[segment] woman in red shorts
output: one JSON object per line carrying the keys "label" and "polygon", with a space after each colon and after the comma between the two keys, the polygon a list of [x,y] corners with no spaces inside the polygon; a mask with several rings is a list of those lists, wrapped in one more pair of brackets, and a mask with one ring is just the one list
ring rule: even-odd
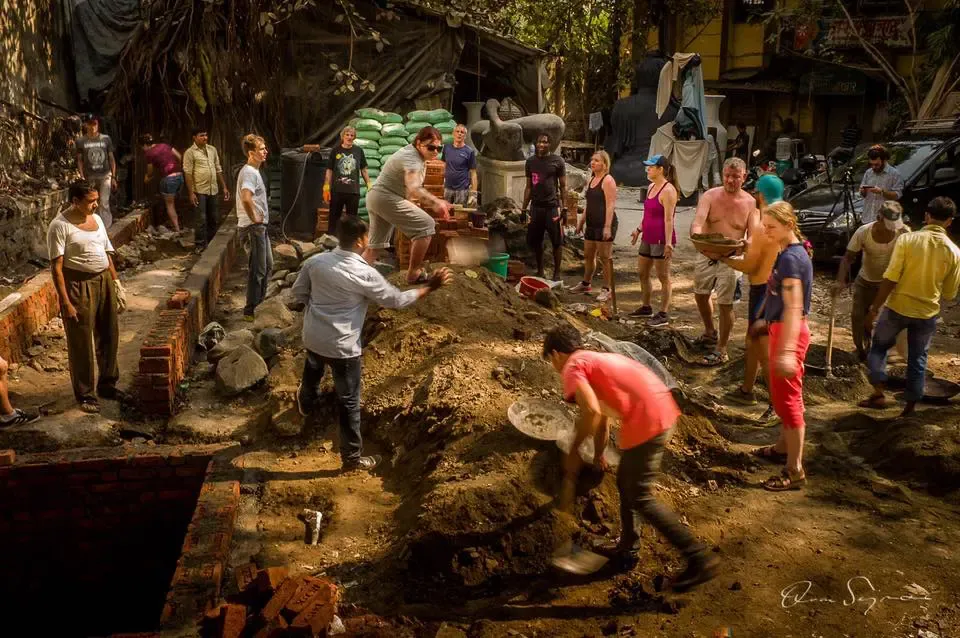
{"label": "woman in red shorts", "polygon": [[805,431],[803,390],[804,362],[810,340],[807,318],[810,309],[813,272],[812,261],[798,227],[793,207],[788,202],[779,202],[766,208],[762,216],[763,231],[768,239],[780,245],[780,249],[769,280],[765,304],[764,317],[769,329],[769,386],[772,405],[782,424],[779,440],[773,445],[756,449],[754,454],[768,460],[786,463],[780,476],[770,477],[763,486],[772,492],[799,489],[805,484],[806,479],[802,464],[802,455]]}

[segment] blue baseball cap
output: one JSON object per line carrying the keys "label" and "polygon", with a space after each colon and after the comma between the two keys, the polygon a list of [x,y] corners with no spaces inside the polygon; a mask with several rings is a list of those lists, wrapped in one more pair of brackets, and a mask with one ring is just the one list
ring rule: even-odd
{"label": "blue baseball cap", "polygon": [[782,201],[784,192],[784,182],[778,177],[771,174],[764,174],[757,180],[756,189],[759,194],[763,196],[764,202],[769,205]]}
{"label": "blue baseball cap", "polygon": [[665,167],[668,163],[666,158],[661,154],[656,154],[651,156],[643,162],[647,166],[656,166]]}

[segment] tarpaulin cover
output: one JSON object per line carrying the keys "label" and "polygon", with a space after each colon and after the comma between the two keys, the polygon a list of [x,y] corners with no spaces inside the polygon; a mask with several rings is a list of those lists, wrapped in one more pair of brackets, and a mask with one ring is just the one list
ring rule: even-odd
{"label": "tarpaulin cover", "polygon": [[81,100],[89,99],[90,93],[106,89],[112,82],[118,69],[121,54],[127,43],[142,23],[141,0],[69,0],[63,5],[70,28],[76,81]]}
{"label": "tarpaulin cover", "polygon": [[291,24],[293,53],[299,76],[297,93],[301,100],[299,125],[309,122],[299,133],[300,142],[333,143],[340,129],[358,108],[371,106],[385,110],[398,111],[418,99],[453,88],[455,81],[453,74],[458,67],[468,39],[471,47],[479,40],[482,72],[489,75],[505,77],[516,93],[516,99],[529,113],[537,113],[541,102],[543,52],[465,25],[451,26],[445,19],[414,12],[401,12],[401,20],[379,23],[377,27],[390,44],[382,54],[375,53],[372,46],[354,46],[353,68],[365,79],[373,83],[375,92],[352,91],[341,97],[332,95],[337,86],[329,66],[329,42],[343,37],[343,26],[334,23],[335,9],[330,8],[328,16],[299,20]]}
{"label": "tarpaulin cover", "polygon": [[659,125],[673,120],[677,111],[675,104],[671,103],[658,121],[655,113],[658,84],[661,70],[665,62],[663,57],[649,56],[638,64],[637,73],[637,94],[619,100],[614,104],[611,114],[612,133],[606,138],[605,147],[614,160],[611,172],[617,182],[630,186],[644,186],[648,182],[643,162],[649,155],[651,139]]}

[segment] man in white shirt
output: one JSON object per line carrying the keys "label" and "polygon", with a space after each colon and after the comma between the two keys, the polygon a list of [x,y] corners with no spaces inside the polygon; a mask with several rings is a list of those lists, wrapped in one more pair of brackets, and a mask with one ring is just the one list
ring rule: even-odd
{"label": "man in white shirt", "polygon": [[902,195],[905,183],[903,178],[899,171],[888,163],[889,153],[886,148],[881,145],[875,145],[869,149],[867,154],[870,167],[865,171],[859,191],[864,198],[864,204],[861,216],[861,223],[866,224],[876,221],[882,204],[886,201],[898,201]]}
{"label": "man in white shirt", "polygon": [[860,361],[865,363],[870,347],[871,337],[865,326],[866,315],[880,288],[884,274],[892,256],[894,245],[899,236],[909,231],[902,222],[903,211],[901,205],[893,200],[882,203],[878,221],[863,225],[856,230],[850,240],[837,276],[837,291],[848,286],[849,272],[859,253],[863,254],[862,266],[854,283],[853,303],[851,310],[851,328],[854,344]]}
{"label": "man in white shirt", "polygon": [[249,321],[253,320],[255,308],[264,300],[273,265],[272,251],[267,230],[269,218],[269,210],[266,186],[260,173],[259,168],[266,160],[268,153],[263,137],[252,134],[243,137],[242,146],[247,156],[247,161],[238,174],[236,191],[238,195],[237,210],[238,226],[243,244],[248,254],[248,284],[244,318]]}
{"label": "man in white shirt", "polygon": [[371,301],[388,308],[404,308],[452,281],[453,274],[445,268],[434,271],[426,286],[402,291],[389,284],[380,273],[366,262],[362,256],[369,244],[368,225],[358,217],[344,215],[338,225],[339,249],[316,255],[305,262],[292,289],[295,299],[304,304],[303,342],[307,355],[302,379],[297,395],[299,411],[305,417],[311,412],[319,393],[320,383],[328,366],[331,370],[339,406],[340,422],[340,450],[344,471],[359,469],[372,470],[382,459],[377,455],[363,456],[360,428],[360,396],[362,351],[360,339],[367,308]]}

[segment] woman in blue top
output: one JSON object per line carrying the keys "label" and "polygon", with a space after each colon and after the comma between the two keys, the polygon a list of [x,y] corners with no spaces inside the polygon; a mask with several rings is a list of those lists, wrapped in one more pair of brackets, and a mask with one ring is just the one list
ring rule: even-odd
{"label": "woman in blue top", "polygon": [[771,402],[782,423],[780,437],[774,445],[754,450],[757,456],[778,462],[785,461],[786,465],[781,475],[768,479],[764,485],[767,490],[776,491],[801,489],[806,479],[802,464],[802,456],[805,428],[803,395],[804,360],[810,343],[810,334],[807,321],[811,303],[813,268],[807,245],[800,233],[792,206],[786,202],[778,202],[766,208],[762,215],[762,227],[767,238],[781,247],[768,282],[763,322],[756,322],[754,330],[769,329],[769,358],[768,373]]}

